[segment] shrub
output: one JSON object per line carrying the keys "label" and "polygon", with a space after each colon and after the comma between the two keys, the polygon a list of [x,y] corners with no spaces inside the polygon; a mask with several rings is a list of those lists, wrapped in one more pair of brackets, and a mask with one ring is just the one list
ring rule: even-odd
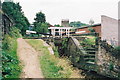
{"label": "shrub", "polygon": [[59,57],[58,48],[59,47],[55,47],[54,49],[53,47],[54,53],[54,55],[57,57]]}
{"label": "shrub", "polygon": [[94,29],[90,27],[89,30],[91,33],[95,32],[95,29]]}
{"label": "shrub", "polygon": [[17,55],[17,43],[16,39],[21,36],[19,32],[19,29],[18,29],[14,27],[13,26],[10,30],[9,34],[7,34],[5,35],[3,40],[2,43],[2,50],[3,48],[2,55],[2,66],[3,64],[2,69],[3,78],[19,78],[19,76],[21,72],[21,67],[19,65],[19,61]]}
{"label": "shrub", "polygon": [[117,56],[120,56],[120,46],[116,47],[115,48],[115,52]]}
{"label": "shrub", "polygon": [[96,38],[95,37],[93,38],[86,38],[82,41],[80,41],[80,44],[86,49],[91,48],[95,45],[96,41],[95,42]]}
{"label": "shrub", "polygon": [[22,37],[20,33],[20,30],[17,28],[13,26],[12,27],[10,30],[10,33],[9,33],[11,37],[16,38]]}

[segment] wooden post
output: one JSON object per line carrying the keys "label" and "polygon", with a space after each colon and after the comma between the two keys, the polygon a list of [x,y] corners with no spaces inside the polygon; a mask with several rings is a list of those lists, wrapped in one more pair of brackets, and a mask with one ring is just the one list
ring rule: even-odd
{"label": "wooden post", "polygon": [[68,30],[68,38],[69,36],[69,28]]}
{"label": "wooden post", "polygon": [[59,37],[60,35],[60,28],[59,30]]}

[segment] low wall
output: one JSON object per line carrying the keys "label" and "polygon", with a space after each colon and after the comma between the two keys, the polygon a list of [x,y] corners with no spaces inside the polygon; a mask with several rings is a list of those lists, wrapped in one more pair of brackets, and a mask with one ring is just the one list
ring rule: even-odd
{"label": "low wall", "polygon": [[95,65],[87,65],[85,62],[84,55],[89,54],[87,53],[86,52],[80,44],[79,39],[84,39],[82,38],[76,38],[78,39],[71,37],[70,39],[69,37],[68,44],[68,49],[67,47],[68,52],[67,50],[69,57],[70,57],[72,62],[78,67],[80,68],[82,67],[83,69],[95,71],[99,74],[109,77],[117,78],[120,77],[120,61],[119,57],[116,57],[113,55],[114,54],[106,50],[106,48],[99,44],[98,47],[97,51],[98,50],[95,55]]}
{"label": "low wall", "polygon": [[79,40],[85,39],[81,37],[80,38],[78,37],[75,38],[71,37],[70,38],[54,39],[54,42],[58,44],[59,47],[60,45],[59,50],[63,52],[60,53],[62,53],[67,56],[68,56],[71,61],[73,65],[79,68],[90,71],[95,71],[99,74],[109,77],[120,77],[120,60],[118,59],[119,57],[116,58],[113,54],[114,53],[112,53],[107,50],[106,51],[106,47],[102,47],[104,46],[100,44],[97,45],[97,49],[95,50],[97,50],[94,56],[95,56],[95,60],[94,64],[90,64],[86,63],[85,58],[87,56],[89,56],[89,53],[83,49],[83,48],[80,44]]}
{"label": "low wall", "polygon": [[73,64],[74,65],[79,68],[86,70],[91,70],[92,71],[93,70],[94,72],[95,68],[95,64],[90,64],[86,63],[85,58],[83,57],[88,56],[88,52],[87,54],[86,52],[80,44],[80,43],[76,38],[70,37],[72,38],[69,38],[68,42],[67,51],[66,49],[67,57],[68,55]]}
{"label": "low wall", "polygon": [[97,55],[96,53],[96,59],[97,57],[96,63],[98,66],[98,72],[101,74],[112,77],[120,77],[120,63],[119,58],[118,58],[112,55],[114,54],[106,50],[107,49],[99,44],[98,51]]}

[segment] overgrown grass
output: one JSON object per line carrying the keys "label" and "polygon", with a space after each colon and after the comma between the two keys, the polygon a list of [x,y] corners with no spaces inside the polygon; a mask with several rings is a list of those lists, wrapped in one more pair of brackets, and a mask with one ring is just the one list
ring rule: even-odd
{"label": "overgrown grass", "polygon": [[60,57],[58,51],[58,47],[55,47],[53,48],[54,54],[56,57]]}
{"label": "overgrown grass", "polygon": [[83,41],[80,41],[80,43],[85,49],[90,48],[95,45],[96,45],[96,37],[90,36],[83,36],[86,37]]}
{"label": "overgrown grass", "polygon": [[12,31],[9,35],[7,33],[4,38],[3,43],[2,50],[3,48],[2,55],[2,70],[3,78],[19,78],[21,72],[21,68],[19,64],[19,61],[17,55],[17,40],[16,42],[17,37],[19,37],[17,34],[21,35],[18,33],[19,32],[15,30],[17,29],[13,29],[16,31]]}
{"label": "overgrown grass", "polygon": [[41,54],[40,58],[40,62],[42,71],[45,78],[80,78],[80,77],[78,73],[80,72],[75,71],[71,65],[70,67],[70,62],[66,59],[60,59],[60,58],[55,56],[51,54],[50,53],[48,49],[49,48],[44,46],[42,41],[40,40],[27,40],[27,42],[31,45],[38,51],[39,51],[40,56]]}

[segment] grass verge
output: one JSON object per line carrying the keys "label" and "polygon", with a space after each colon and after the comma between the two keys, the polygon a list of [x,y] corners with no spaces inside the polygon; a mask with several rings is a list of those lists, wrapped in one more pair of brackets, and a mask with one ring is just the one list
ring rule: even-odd
{"label": "grass verge", "polygon": [[68,59],[64,58],[63,60],[63,58],[59,58],[54,55],[50,54],[49,49],[48,51],[48,47],[44,46],[43,41],[39,40],[27,40],[28,43],[39,52],[40,56],[40,62],[42,71],[45,78],[80,78],[84,77],[79,74],[79,70],[75,70],[70,64],[70,60],[69,62]]}

